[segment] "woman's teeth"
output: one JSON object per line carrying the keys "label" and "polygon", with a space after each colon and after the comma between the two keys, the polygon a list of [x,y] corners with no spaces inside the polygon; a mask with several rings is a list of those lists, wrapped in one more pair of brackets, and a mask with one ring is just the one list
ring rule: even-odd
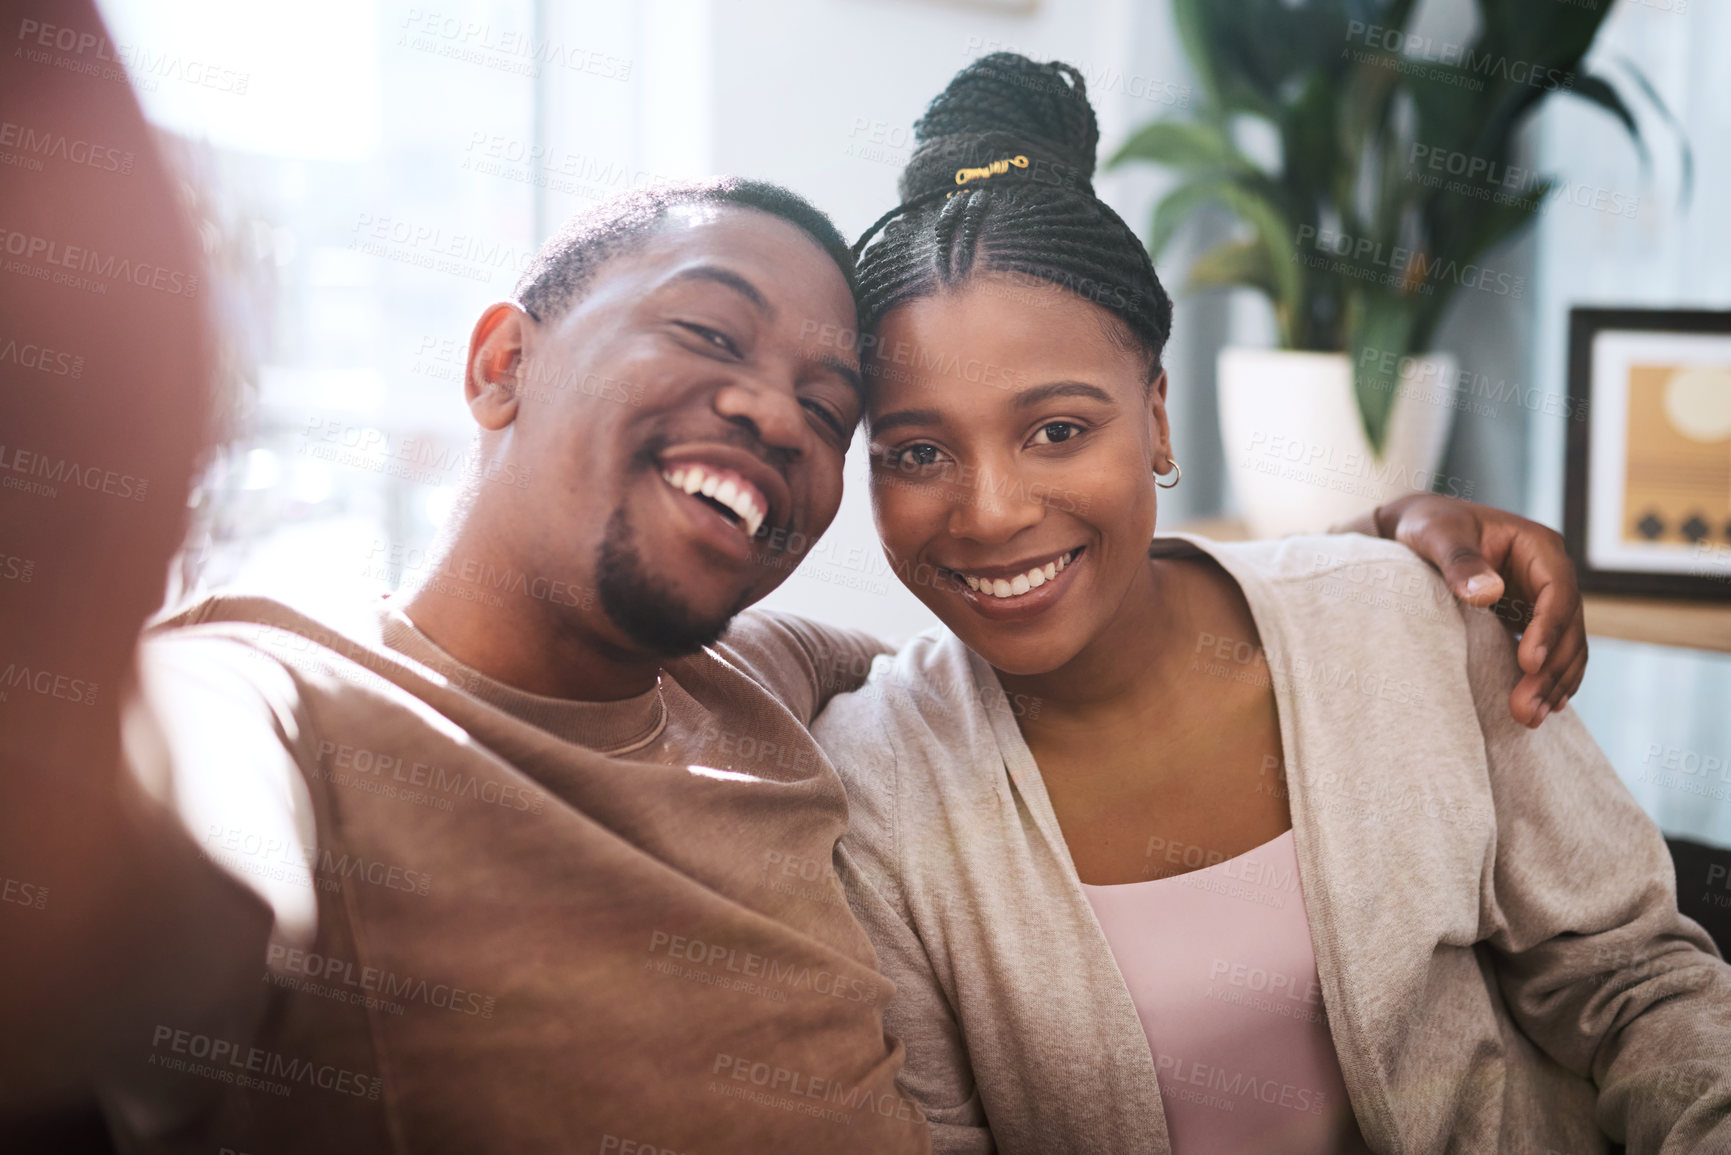
{"label": "woman's teeth", "polygon": [[1064,570],[1080,550],[1065,554],[1054,562],[1035,568],[1009,579],[983,579],[965,574],[959,574],[971,590],[1000,599],[1006,599],[1021,596],[1053,579]]}
{"label": "woman's teeth", "polygon": [[738,524],[749,538],[755,536],[767,513],[767,503],[754,487],[740,479],[722,474],[694,462],[664,469],[662,476],[668,484],[687,493],[708,498],[732,511],[738,518]]}

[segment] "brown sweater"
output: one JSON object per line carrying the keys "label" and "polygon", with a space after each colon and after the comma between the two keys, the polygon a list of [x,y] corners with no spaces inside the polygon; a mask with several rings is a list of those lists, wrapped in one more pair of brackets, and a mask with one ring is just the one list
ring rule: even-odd
{"label": "brown sweater", "polygon": [[[462,666],[384,606],[333,626],[263,598],[209,600],[157,630],[143,648],[144,681],[169,754],[155,787],[207,855],[271,906],[276,932],[243,990],[201,992],[205,1002],[244,1007],[266,989],[262,1019],[236,1013],[232,1030],[205,1012],[158,1024],[123,1053],[109,1100],[144,1150],[361,1151],[927,1152],[930,1143],[918,1110],[894,1089],[902,1048],[882,1034],[881,1011],[891,991],[833,876],[830,857],[847,819],[841,783],[804,728],[836,686],[854,684],[880,646],[866,638],[771,614],[747,613],[712,651],[668,664],[657,692],[613,704],[580,703],[527,695]],[[196,1112],[163,1104],[202,1091]]]}

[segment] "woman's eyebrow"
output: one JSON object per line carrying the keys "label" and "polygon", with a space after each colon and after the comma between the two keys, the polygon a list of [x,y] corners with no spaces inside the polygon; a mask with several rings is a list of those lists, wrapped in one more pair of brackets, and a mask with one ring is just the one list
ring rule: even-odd
{"label": "woman's eyebrow", "polygon": [[1017,394],[1012,401],[1012,406],[1017,409],[1031,408],[1055,397],[1081,397],[1109,404],[1114,403],[1111,395],[1099,387],[1081,382],[1064,381],[1045,384],[1028,389]]}
{"label": "woman's eyebrow", "polygon": [[868,427],[873,436],[890,429],[906,426],[929,426],[941,423],[941,414],[935,409],[908,409],[889,413],[868,422]]}

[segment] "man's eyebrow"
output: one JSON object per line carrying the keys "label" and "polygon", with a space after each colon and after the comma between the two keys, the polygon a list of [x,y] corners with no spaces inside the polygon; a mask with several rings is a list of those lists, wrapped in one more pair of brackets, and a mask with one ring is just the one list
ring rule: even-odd
{"label": "man's eyebrow", "polygon": [[1031,408],[1055,397],[1076,397],[1085,398],[1112,405],[1114,400],[1109,393],[1099,387],[1081,382],[1066,381],[1040,385],[1018,393],[1012,400],[1012,406],[1017,409]]}
{"label": "man's eyebrow", "polygon": [[818,357],[819,362],[842,377],[863,402],[864,398],[864,386],[860,371],[847,361],[832,354],[823,354]]}
{"label": "man's eyebrow", "polygon": [[907,426],[929,426],[941,423],[941,414],[935,409],[910,409],[891,412],[869,422],[869,429],[874,436],[887,430]]}
{"label": "man's eyebrow", "polygon": [[687,280],[707,281],[730,289],[747,299],[753,307],[767,318],[773,318],[774,310],[764,295],[751,281],[737,273],[714,265],[700,265],[681,270],[668,280],[669,284]]}

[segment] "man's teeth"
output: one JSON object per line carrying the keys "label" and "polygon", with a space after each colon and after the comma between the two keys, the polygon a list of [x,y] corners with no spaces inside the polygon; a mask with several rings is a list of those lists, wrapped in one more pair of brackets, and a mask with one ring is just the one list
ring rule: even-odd
{"label": "man's teeth", "polygon": [[672,486],[688,494],[700,494],[715,501],[733,511],[739,518],[739,524],[748,536],[755,536],[767,513],[767,503],[751,484],[713,472],[698,464],[687,464],[663,471],[663,478]]}
{"label": "man's teeth", "polygon": [[1002,599],[1020,596],[1043,585],[1065,569],[1073,557],[1073,551],[1042,567],[1036,567],[1010,579],[983,579],[964,574],[960,575],[971,590]]}

